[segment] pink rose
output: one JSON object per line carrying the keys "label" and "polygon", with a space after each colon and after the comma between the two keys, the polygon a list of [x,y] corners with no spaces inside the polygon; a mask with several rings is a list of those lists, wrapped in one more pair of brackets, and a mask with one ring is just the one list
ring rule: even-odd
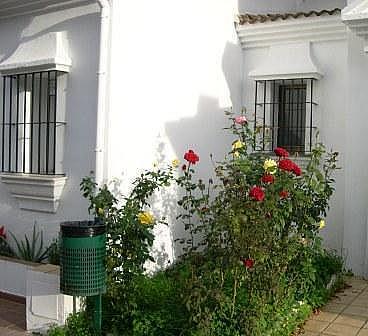
{"label": "pink rose", "polygon": [[236,124],[242,125],[247,124],[248,121],[247,120],[245,116],[237,116],[236,118],[235,116],[235,120],[234,118]]}

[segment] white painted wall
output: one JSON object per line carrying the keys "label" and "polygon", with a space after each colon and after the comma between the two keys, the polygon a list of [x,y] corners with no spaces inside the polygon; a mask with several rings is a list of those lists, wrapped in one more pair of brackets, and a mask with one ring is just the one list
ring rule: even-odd
{"label": "white painted wall", "polygon": [[[128,182],[145,168],[152,168],[155,161],[163,161],[169,163],[176,157],[182,160],[184,152],[191,148],[200,154],[200,162],[198,166],[200,176],[207,176],[212,169],[209,158],[210,153],[220,160],[228,149],[231,141],[222,130],[224,126],[224,109],[232,105],[236,108],[240,107],[241,85],[241,54],[233,24],[234,18],[238,11],[236,1],[191,0],[179,3],[171,0],[149,0],[127,1],[114,0],[113,7],[111,80],[110,123],[108,128],[109,158],[108,177],[123,177],[124,190],[128,189]],[[158,228],[161,238],[157,242],[156,249],[161,249],[162,244],[170,245],[171,233],[163,228]],[[167,201],[170,206],[175,205],[176,199],[171,198]],[[169,257],[172,258],[172,251],[167,251]],[[177,226],[174,231],[180,230]]]}
{"label": "white painted wall", "polygon": [[[213,152],[215,159],[221,159],[233,140],[222,131],[225,121],[223,110],[231,106],[237,110],[244,104],[251,112],[254,86],[246,74],[265,57],[266,48],[249,49],[242,55],[233,25],[234,15],[240,12],[279,12],[340,7],[346,5],[344,0],[314,0],[256,1],[234,0],[223,2],[208,0],[190,0],[180,3],[170,0],[144,0],[130,1],[112,0],[113,8],[109,109],[109,123],[107,129],[107,176],[122,178],[122,190],[126,192],[132,179],[145,168],[151,168],[154,162],[169,162],[175,158],[182,159],[184,152],[191,148],[200,154],[199,176],[206,178],[212,169],[208,154]],[[347,257],[348,265],[356,272],[362,274],[366,271],[367,211],[368,187],[361,181],[366,181],[367,169],[363,169],[368,158],[363,146],[367,141],[364,127],[366,119],[365,110],[368,97],[364,91],[368,60],[362,52],[362,42],[351,34],[347,42],[340,41],[313,43],[312,50],[317,64],[325,74],[316,87],[317,112],[322,139],[328,146],[340,152],[343,169],[337,175],[337,189],[324,233],[327,245],[343,252]],[[2,184],[0,186],[0,222],[17,235],[30,232],[35,221],[45,230],[47,238],[55,235],[61,220],[81,219],[86,217],[86,203],[80,196],[79,183],[94,167],[98,48],[99,36],[99,17],[97,5],[93,4],[79,7],[0,21],[0,61],[9,56],[21,40],[28,39],[50,31],[67,31],[73,64],[67,89],[67,121],[64,165],[68,180],[57,215],[20,211],[16,202]],[[173,257],[172,238],[178,236],[182,230],[172,220],[176,214],[173,210],[177,195],[174,189],[158,203],[168,210],[173,224],[170,229],[158,228],[157,252],[162,264]]]}
{"label": "white painted wall", "polygon": [[0,184],[0,225],[5,225],[7,229],[18,235],[31,232],[35,220],[44,231],[47,240],[56,235],[61,221],[75,219],[85,219],[87,215],[87,205],[80,195],[79,186],[81,178],[89,174],[94,168],[95,126],[96,119],[97,71],[99,43],[99,9],[96,3],[73,8],[67,8],[55,12],[47,11],[39,14],[23,16],[0,20],[0,61],[4,60],[11,55],[17,47],[20,41],[29,40],[48,32],[65,31],[68,36],[73,64],[68,80],[66,96],[66,130],[64,160],[63,164],[68,180],[62,196],[60,207],[56,215],[20,210],[16,201],[10,194],[4,184]]}
{"label": "white painted wall", "polygon": [[368,141],[367,126],[368,119],[366,109],[368,104],[367,87],[368,61],[368,55],[363,52],[364,45],[363,40],[351,33],[349,34],[348,55],[347,100],[345,109],[346,111],[346,127],[345,132],[346,150],[344,163],[346,180],[345,187],[346,191],[345,196],[345,224],[343,245],[347,253],[347,261],[354,271],[368,277],[368,264],[367,260],[368,254],[367,248],[368,236],[367,228],[368,222],[367,216],[368,202],[368,184],[364,182],[368,179],[368,171],[367,167],[368,157],[368,153],[366,146]]}
{"label": "white painted wall", "polygon": [[[368,276],[367,248],[368,236],[367,202],[368,198],[368,187],[366,183],[368,171],[366,167],[368,160],[368,153],[364,147],[368,140],[366,129],[367,121],[366,108],[368,101],[366,90],[368,67],[368,56],[363,51],[364,46],[363,40],[349,32],[346,41],[340,41],[320,42],[312,44],[312,52],[316,63],[325,75],[315,87],[316,99],[319,105],[316,111],[322,140],[328,147],[340,152],[340,163],[342,170],[337,173],[336,193],[333,197],[329,214],[327,220],[327,226],[322,233],[326,245],[341,252],[346,260],[347,267],[357,274]],[[275,1],[249,2],[244,1],[239,3],[241,11],[270,12],[287,12],[299,10],[341,7],[338,1],[305,1],[301,8],[296,1],[282,2]],[[246,49],[244,56],[244,71],[243,104],[252,109],[254,85],[246,74],[260,64],[261,60],[265,58],[267,48]]]}

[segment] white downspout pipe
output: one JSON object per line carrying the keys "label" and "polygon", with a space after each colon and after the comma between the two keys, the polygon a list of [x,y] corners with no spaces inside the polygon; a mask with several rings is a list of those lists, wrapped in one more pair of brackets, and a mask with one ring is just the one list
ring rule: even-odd
{"label": "white downspout pipe", "polygon": [[105,129],[107,117],[107,106],[106,102],[107,92],[107,75],[108,65],[109,45],[110,27],[111,9],[109,0],[97,0],[97,2],[100,7],[100,44],[99,57],[98,80],[98,93],[96,129],[95,165],[95,182],[99,185],[101,185],[106,177],[104,171],[106,147],[105,140]]}

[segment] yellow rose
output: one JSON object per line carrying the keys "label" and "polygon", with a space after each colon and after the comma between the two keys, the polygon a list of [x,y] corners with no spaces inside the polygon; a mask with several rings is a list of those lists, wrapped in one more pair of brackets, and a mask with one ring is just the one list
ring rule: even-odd
{"label": "yellow rose", "polygon": [[142,212],[138,214],[138,219],[142,225],[143,224],[150,225],[154,223],[154,217],[151,213],[147,212]]}
{"label": "yellow rose", "polygon": [[321,220],[319,223],[319,228],[320,230],[324,228],[325,226],[325,220]]}
{"label": "yellow rose", "polygon": [[171,163],[173,168],[178,168],[180,164],[180,161],[177,159],[173,159]]}
{"label": "yellow rose", "polygon": [[264,169],[267,173],[271,174],[275,174],[277,169],[277,164],[275,160],[270,159],[266,159],[264,163]]}
{"label": "yellow rose", "polygon": [[240,149],[244,147],[244,143],[239,140],[235,141],[232,145],[232,148],[234,151]]}
{"label": "yellow rose", "polygon": [[104,210],[102,208],[98,208],[98,212],[97,210],[98,214],[98,215],[103,216],[104,214]]}

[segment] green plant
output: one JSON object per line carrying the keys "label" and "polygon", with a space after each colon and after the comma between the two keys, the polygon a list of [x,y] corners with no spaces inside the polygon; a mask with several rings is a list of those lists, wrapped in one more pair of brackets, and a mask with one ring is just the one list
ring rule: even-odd
{"label": "green plant", "polygon": [[133,189],[129,195],[120,199],[116,198],[106,185],[98,188],[91,178],[84,178],[81,184],[82,195],[90,201],[89,212],[100,220],[105,222],[107,230],[107,257],[106,261],[107,269],[107,292],[103,299],[104,307],[104,325],[108,325],[115,334],[127,334],[132,329],[134,312],[136,305],[136,299],[140,295],[135,283],[135,279],[143,274],[145,270],[144,265],[147,260],[153,260],[150,254],[150,248],[153,243],[154,237],[152,230],[156,223],[165,223],[165,219],[155,219],[149,209],[148,199],[158,190],[169,185],[172,178],[172,166],[168,166],[167,169],[159,169],[142,173],[133,183]]}
{"label": "green plant", "polygon": [[47,258],[49,263],[55,265],[60,265],[60,255],[59,240],[58,238],[54,238],[51,243],[48,249]]}
{"label": "green plant", "polygon": [[95,335],[95,333],[91,325],[91,321],[90,320],[85,312],[78,312],[80,313],[71,314],[67,319],[65,327],[66,327],[66,336],[76,336],[74,335],[83,336],[91,336]]}
{"label": "green plant", "polygon": [[65,326],[52,326],[47,332],[46,336],[94,336],[95,334],[92,327],[91,328],[91,323],[87,316],[85,312],[80,312],[73,314],[69,315],[66,321]]}
{"label": "green plant", "polygon": [[13,239],[16,245],[16,249],[12,250],[13,254],[18,258],[22,260],[34,262],[41,262],[47,259],[48,253],[49,248],[44,248],[43,232],[36,229],[36,224],[33,227],[32,237],[30,239],[26,234],[23,240],[18,240],[13,233],[9,232]]}
{"label": "green plant", "polygon": [[[289,153],[283,148],[275,149],[276,160],[268,154],[252,152],[256,135],[242,116],[240,124],[232,113],[228,113],[230,121],[228,129],[235,135],[232,149],[223,162],[214,163],[217,183],[213,184],[211,179],[206,187],[202,180],[195,181],[193,164],[190,160],[178,182],[185,190],[185,195],[179,203],[183,210],[180,216],[189,235],[180,240],[190,259],[191,276],[186,284],[185,299],[192,325],[201,335],[221,335],[229,331],[243,335],[263,335],[265,329],[261,328],[260,323],[267,312],[284,306],[286,298],[292,307],[294,300],[306,300],[311,293],[315,293],[312,305],[317,306],[324,300],[326,283],[323,274],[319,276],[317,264],[324,254],[318,235],[328,208],[329,200],[334,190],[332,174],[336,168],[337,152],[327,153],[323,145],[318,143],[312,152],[309,163],[304,171],[288,157]],[[330,278],[334,269],[329,269],[325,272]],[[341,270],[341,265],[334,270]]]}
{"label": "green plant", "polygon": [[65,327],[57,326],[52,326],[47,332],[46,336],[66,336],[66,332]]}
{"label": "green plant", "polygon": [[174,336],[179,335],[186,327],[188,320],[188,316],[187,311],[182,301],[181,293],[183,288],[182,280],[170,275],[166,272],[160,272],[153,277],[141,276],[136,279],[136,286],[137,290],[140,294],[136,299],[137,308],[133,312],[133,326],[132,335],[137,336],[149,336],[154,335],[169,336]]}
{"label": "green plant", "polygon": [[[261,335],[280,336],[289,335],[307,316],[312,310],[325,302],[335,289],[327,287],[333,276],[342,272],[342,259],[323,249],[319,236],[334,188],[333,172],[336,168],[337,152],[328,153],[322,144],[317,144],[304,171],[290,157],[284,148],[275,149],[276,160],[268,154],[252,152],[256,136],[243,115],[239,118],[228,112],[230,123],[228,128],[235,137],[232,147],[223,162],[214,162],[215,176],[206,183],[202,179],[196,180],[194,168],[200,157],[191,149],[183,156],[187,162],[182,168],[182,174],[176,178],[172,167],[143,172],[134,182],[131,194],[121,199],[116,198],[106,185],[98,188],[91,178],[85,178],[81,184],[82,194],[90,201],[89,212],[106,223],[108,236],[107,253],[108,289],[103,301],[104,309],[104,328],[115,335],[152,336],[172,335],[191,336],[256,336]],[[144,274],[144,263],[151,259],[150,250],[154,238],[152,232],[153,225],[164,220],[155,220],[149,209],[149,199],[154,193],[173,182],[181,188],[183,197],[177,202],[181,210],[177,217],[182,222],[186,235],[175,240],[182,246],[184,254],[170,269],[150,277]]]}

